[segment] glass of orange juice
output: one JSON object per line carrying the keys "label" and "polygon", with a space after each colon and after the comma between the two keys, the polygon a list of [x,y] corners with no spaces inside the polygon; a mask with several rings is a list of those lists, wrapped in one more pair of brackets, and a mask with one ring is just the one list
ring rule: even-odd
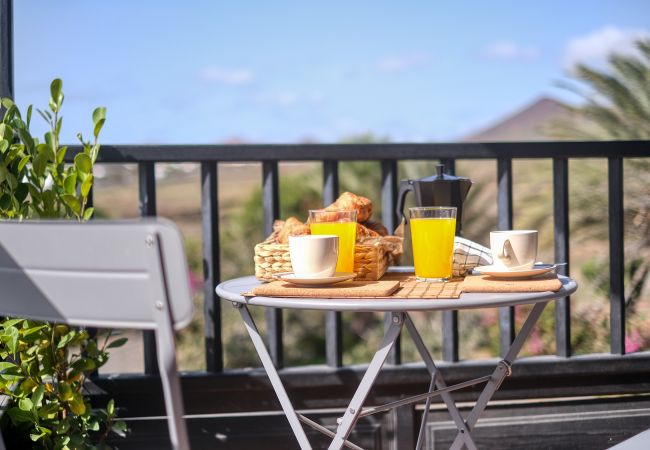
{"label": "glass of orange juice", "polygon": [[316,235],[337,235],[339,238],[339,254],[336,269],[337,272],[346,272],[350,273],[354,271],[354,250],[356,239],[356,232],[357,210],[351,210],[329,211],[321,210],[309,210],[309,222],[311,234]]}
{"label": "glass of orange juice", "polygon": [[443,282],[449,280],[452,275],[453,252],[457,209],[453,207],[417,207],[409,209],[411,234],[416,280],[423,281]]}

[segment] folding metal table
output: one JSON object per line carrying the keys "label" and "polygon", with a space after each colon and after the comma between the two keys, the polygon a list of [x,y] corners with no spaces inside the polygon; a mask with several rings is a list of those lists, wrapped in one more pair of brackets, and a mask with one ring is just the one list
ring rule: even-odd
{"label": "folding metal table", "polygon": [[[465,446],[469,449],[477,449],[472,434],[479,417],[496,391],[507,376],[511,374],[511,366],[548,302],[568,296],[577,289],[576,281],[561,275],[562,288],[556,292],[518,293],[464,293],[457,299],[400,299],[350,298],[340,299],[243,297],[242,293],[251,292],[260,282],[251,276],[233,279],[219,284],[215,291],[224,300],[231,301],[240,314],[301,449],[312,449],[300,421],[332,438],[329,449],[339,449],[344,446],[353,449],[361,449],[347,439],[359,418],[408,404],[425,401],[425,407],[421,423],[416,449],[423,444],[425,426],[431,398],[440,395],[459,431],[450,449],[458,450]],[[248,305],[290,309],[365,312],[387,312],[391,314],[392,320],[355,393],[343,416],[339,418],[336,433],[326,428],[295,411],[288,396],[263,340],[248,310]],[[450,386],[445,383],[419,333],[409,315],[409,311],[437,311],[504,307],[525,304],[534,305],[506,354],[498,363],[491,374]],[[380,406],[363,407],[366,398],[404,325],[410,335],[431,376],[431,382],[428,392]],[[464,419],[460,413],[450,393],[455,390],[475,385],[480,383],[487,383],[471,411]]]}

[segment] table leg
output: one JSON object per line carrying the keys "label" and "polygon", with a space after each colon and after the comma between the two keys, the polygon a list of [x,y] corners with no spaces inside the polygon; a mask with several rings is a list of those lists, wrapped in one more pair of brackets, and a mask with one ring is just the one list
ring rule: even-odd
{"label": "table leg", "polygon": [[312,448],[300,423],[295,410],[292,405],[264,342],[246,305],[239,303],[232,303],[238,309],[241,315],[258,355],[269,378],[280,403],[299,444],[302,450],[310,450]]}
{"label": "table leg", "polygon": [[[432,384],[438,389],[442,389],[447,387],[446,383],[436,366],[432,357],[410,317],[407,312],[405,320],[405,324],[412,339],[432,378]],[[465,422],[460,413],[450,393],[441,393],[442,398],[464,441],[468,448],[472,450],[476,448],[475,444],[468,432]],[[421,423],[416,450],[419,450],[424,443],[423,436],[430,405],[430,398],[426,403]],[[430,386],[430,393],[433,386]]]}
{"label": "table leg", "polygon": [[466,420],[466,425],[468,429],[468,433],[462,433],[460,430],[450,448],[452,450],[460,450],[463,445],[464,438],[463,434],[470,434],[482,413],[485,409],[488,403],[505,378],[511,373],[511,366],[516,358],[548,302],[536,303],[510,347],[504,359],[499,362],[491,377]]}
{"label": "table leg", "polygon": [[377,351],[373,357],[337,429],[336,435],[329,447],[329,450],[338,450],[342,448],[359,416],[363,404],[394,344],[401,331],[404,320],[405,313],[397,312],[399,313],[392,313],[392,318],[391,323],[387,330]]}

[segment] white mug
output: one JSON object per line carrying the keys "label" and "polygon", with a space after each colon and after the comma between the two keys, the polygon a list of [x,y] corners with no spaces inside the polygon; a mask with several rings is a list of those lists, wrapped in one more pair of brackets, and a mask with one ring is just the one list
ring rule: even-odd
{"label": "white mug", "polygon": [[326,278],[334,275],[338,259],[339,239],[337,235],[303,235],[299,236],[290,236],[289,241],[290,257],[293,270],[296,277],[303,278]]}
{"label": "white mug", "polygon": [[507,230],[505,231],[496,231],[490,232],[490,246],[493,259],[493,266],[506,270],[527,270],[531,269],[536,261],[538,244],[538,231],[534,230]]}

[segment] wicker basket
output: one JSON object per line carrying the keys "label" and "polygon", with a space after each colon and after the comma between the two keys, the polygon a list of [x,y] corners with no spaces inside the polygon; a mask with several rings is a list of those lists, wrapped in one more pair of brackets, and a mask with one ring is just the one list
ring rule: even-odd
{"label": "wicker basket", "polygon": [[[390,265],[396,263],[403,252],[403,239],[395,236],[387,236],[378,238],[369,238],[355,244],[354,271],[357,275],[356,280],[377,280],[382,277]],[[275,274],[292,271],[288,244],[266,243],[256,244],[254,257],[256,278],[266,281],[272,280]]]}

